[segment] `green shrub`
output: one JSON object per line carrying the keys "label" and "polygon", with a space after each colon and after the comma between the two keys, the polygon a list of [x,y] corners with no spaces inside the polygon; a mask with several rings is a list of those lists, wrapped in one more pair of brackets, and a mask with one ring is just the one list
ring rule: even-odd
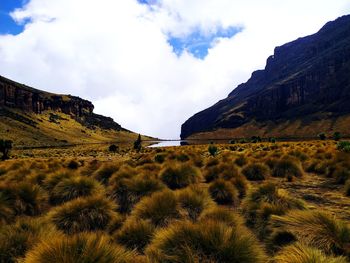
{"label": "green shrub", "polygon": [[61,262],[71,263],[76,262],[87,263],[91,262],[108,263],[131,263],[137,261],[137,256],[134,252],[128,251],[121,247],[113,244],[107,236],[92,234],[79,234],[81,235],[69,236],[62,236],[60,235],[54,238],[44,240],[34,247],[26,256],[23,263],[38,263]]}
{"label": "green shrub", "polygon": [[177,197],[181,207],[187,212],[190,219],[195,221],[205,209],[207,209],[214,205],[214,203],[206,189],[196,185],[193,185],[181,190],[177,192]]}
{"label": "green shrub", "polygon": [[132,212],[133,217],[147,220],[151,220],[152,223],[157,226],[164,226],[168,224],[172,220],[177,219],[181,217],[180,208],[179,204],[178,204],[176,196],[172,191],[168,190],[163,190],[165,191],[155,193],[149,197],[143,198],[134,208]]}
{"label": "green shrub", "polygon": [[54,237],[57,233],[53,226],[41,219],[24,218],[11,225],[1,226],[0,231],[0,262],[18,262],[17,259],[24,256],[26,252],[34,246],[41,238],[45,238]]}
{"label": "green shrub", "polygon": [[66,203],[61,206],[54,209],[49,213],[49,217],[51,221],[55,224],[58,229],[63,231],[66,233],[75,233],[87,231],[105,230],[113,219],[117,215],[115,211],[117,207],[114,203],[104,198],[97,196],[98,197],[94,197],[80,198],[74,200]]}
{"label": "green shrub", "polygon": [[213,156],[217,155],[218,151],[218,150],[217,146],[216,146],[212,144],[208,146],[208,152],[209,152],[211,156]]}
{"label": "green shrub", "polygon": [[272,172],[272,176],[277,177],[285,178],[294,177],[298,177],[298,178],[303,176],[303,172],[302,169],[299,164],[294,161],[290,159],[283,159],[279,161],[278,161],[275,166]]}
{"label": "green shrub", "polygon": [[166,167],[161,171],[160,175],[160,179],[171,189],[178,189],[186,187],[191,184],[199,182],[201,178],[201,174],[199,169],[189,164],[176,164],[178,165],[173,164],[173,165]]}
{"label": "green shrub", "polygon": [[344,190],[345,196],[348,196],[349,198],[350,194],[350,180],[347,180],[345,184]]}
{"label": "green shrub", "polygon": [[155,230],[155,226],[151,223],[145,220],[139,219],[131,219],[126,221],[122,227],[115,236],[116,241],[130,249],[134,250],[135,249],[142,253],[144,249],[148,244],[152,238]]}
{"label": "green shrub", "polygon": [[111,152],[115,153],[119,151],[119,147],[117,145],[113,144],[109,146],[108,150]]}
{"label": "green shrub", "polygon": [[338,141],[337,148],[338,150],[348,153],[350,152],[350,142],[348,141],[340,141],[339,143]]}
{"label": "green shrub", "polygon": [[238,196],[239,194],[237,189],[233,186],[231,182],[225,181],[221,179],[218,179],[211,183],[209,187],[209,192],[214,201],[222,205],[233,205],[237,206],[239,204],[239,200]]}
{"label": "green shrub", "polygon": [[99,194],[103,194],[104,188],[97,181],[92,178],[86,177],[78,176],[76,177],[68,178],[63,180],[54,187],[50,194],[50,201],[54,204],[60,204],[74,199],[80,197],[94,196]]}
{"label": "green shrub", "polygon": [[333,138],[335,141],[339,141],[340,140],[342,136],[340,132],[336,132],[333,134]]}
{"label": "green shrub", "polygon": [[270,175],[270,171],[269,167],[261,163],[256,163],[254,164],[250,164],[244,167],[242,171],[243,174],[248,180],[253,181],[260,181],[264,180]]}
{"label": "green shrub", "polygon": [[336,219],[333,216],[323,212],[317,211],[291,211],[284,216],[273,216],[273,224],[278,227],[294,235],[296,239],[310,246],[316,247],[322,250],[326,253],[334,253],[340,255],[350,255],[350,228],[346,223]]}
{"label": "green shrub", "polygon": [[343,257],[337,257],[329,256],[324,253],[320,250],[310,247],[304,245],[299,243],[293,245],[285,247],[275,256],[274,262],[279,263],[314,263],[344,263],[349,262]]}
{"label": "green shrub", "polygon": [[266,262],[266,258],[263,250],[253,235],[243,226],[238,226],[233,228],[221,222],[208,220],[209,221],[202,222],[195,224],[188,222],[180,222],[172,225],[165,229],[159,230],[146,250],[146,253],[152,262],[224,262],[240,263],[238,262],[253,263]]}
{"label": "green shrub", "polygon": [[166,158],[166,154],[164,154],[158,153],[160,154],[156,154],[154,158],[155,162],[160,163],[160,164],[164,163],[164,162]]}

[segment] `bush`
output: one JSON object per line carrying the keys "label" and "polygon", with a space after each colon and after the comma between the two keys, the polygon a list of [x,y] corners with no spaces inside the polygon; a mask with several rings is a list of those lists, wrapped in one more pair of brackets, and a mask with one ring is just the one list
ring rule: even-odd
{"label": "bush", "polygon": [[12,149],[12,143],[14,143],[10,140],[5,140],[1,139],[0,142],[0,151],[2,154],[2,158],[1,158],[3,161],[8,159],[10,158],[9,154],[11,149]]}
{"label": "bush", "polygon": [[137,140],[134,141],[134,145],[133,146],[134,150],[138,151],[139,152],[141,150],[142,146],[142,141],[141,136],[139,133]]}
{"label": "bush", "polygon": [[104,198],[100,197],[88,197],[86,198],[79,198],[72,201],[66,203],[61,206],[54,209],[49,213],[49,217],[51,221],[55,224],[57,228],[69,234],[87,231],[105,230],[113,219],[117,215],[115,211],[117,207],[114,203]]}
{"label": "bush", "polygon": [[190,219],[194,221],[197,220],[197,219],[204,210],[209,208],[214,205],[214,203],[209,194],[207,190],[201,187],[196,185],[193,185],[189,187],[184,189],[183,189],[178,192],[177,193],[177,197],[181,207],[185,210],[186,210]]}
{"label": "bush", "polygon": [[109,146],[108,150],[111,152],[115,153],[119,151],[119,147],[117,145],[113,144]]}
{"label": "bush", "polygon": [[149,218],[154,225],[159,226],[164,226],[168,224],[172,220],[177,219],[181,217],[180,206],[178,205],[176,196],[173,192],[168,190],[163,190],[165,191],[155,193],[149,197],[143,198],[135,207],[132,212],[133,217],[148,220]]}
{"label": "bush", "polygon": [[161,171],[160,176],[161,180],[171,189],[178,189],[186,187],[191,184],[199,182],[201,178],[201,174],[199,169],[189,164],[183,164],[177,165],[173,164],[173,165],[166,167]]}
{"label": "bush", "polygon": [[339,143],[338,141],[337,148],[338,150],[348,153],[350,153],[350,142],[348,141],[340,141]]}
{"label": "bush", "polygon": [[214,200],[216,202],[219,204],[224,205],[235,205],[235,206],[239,204],[239,200],[238,196],[239,194],[236,188],[233,186],[231,182],[228,182],[221,179],[218,179],[211,183],[209,187],[209,191],[211,196]]}
{"label": "bush", "polygon": [[273,169],[272,174],[272,176],[277,177],[285,178],[298,177],[298,178],[303,176],[303,172],[301,167],[294,161],[290,159],[283,159],[279,161],[278,161]]}
{"label": "bush", "polygon": [[274,262],[279,263],[310,263],[314,262],[321,263],[344,263],[349,262],[343,257],[337,257],[329,256],[325,255],[322,251],[315,248],[309,247],[299,243],[293,245],[283,248],[275,257]]}
{"label": "bush", "polygon": [[238,226],[233,228],[223,223],[209,220],[195,224],[188,222],[181,222],[174,224],[167,228],[159,230],[146,250],[146,253],[152,262],[228,262],[239,263],[237,262],[253,263],[266,262],[266,258],[263,250],[253,235],[243,226]]}
{"label": "bush", "polygon": [[95,180],[93,178],[77,176],[77,177],[68,178],[63,180],[54,187],[50,195],[50,201],[54,204],[60,204],[74,199],[79,197],[94,196],[99,194],[103,194],[104,188]]}
{"label": "bush", "polygon": [[344,190],[345,194],[345,196],[348,196],[349,198],[350,194],[350,180],[347,180],[345,184]]}
{"label": "bush", "polygon": [[323,250],[326,253],[334,253],[338,255],[350,255],[350,229],[346,223],[336,219],[333,216],[323,212],[315,211],[291,211],[284,216],[274,216],[273,221],[274,225],[294,235],[296,239],[310,246],[313,246]]}
{"label": "bush", "polygon": [[318,135],[319,139],[322,140],[326,140],[327,137],[325,133],[321,133],[319,134]]}
{"label": "bush", "polygon": [[94,234],[81,234],[69,237],[67,236],[58,236],[54,238],[45,240],[41,242],[30,251],[26,256],[23,263],[37,263],[60,262],[82,262],[117,263],[134,263],[137,257],[134,252],[128,251],[121,247],[113,244],[106,236]]}
{"label": "bush", "polygon": [[24,257],[25,253],[30,249],[42,238],[54,237],[57,233],[52,225],[49,224],[41,219],[36,219],[24,218],[11,225],[3,226],[0,229],[0,262],[18,262],[17,259],[23,257]]}
{"label": "bush", "polygon": [[78,169],[80,165],[79,162],[75,161],[77,160],[72,160],[68,163],[67,167],[72,170],[74,170]]}
{"label": "bush", "polygon": [[269,167],[263,164],[259,163],[254,163],[256,164],[250,164],[244,167],[242,171],[243,174],[248,180],[253,181],[260,181],[264,180],[269,176],[270,172],[270,171]]}
{"label": "bush", "polygon": [[215,156],[218,152],[218,148],[214,145],[213,146],[212,144],[208,146],[208,152],[209,152],[211,156]]}
{"label": "bush", "polygon": [[333,138],[335,141],[339,141],[341,138],[342,137],[340,132],[336,132],[333,134]]}
{"label": "bush", "polygon": [[115,236],[116,241],[130,249],[134,250],[135,249],[142,253],[145,247],[150,241],[153,236],[155,230],[155,226],[149,222],[145,220],[139,219],[131,219],[126,221],[120,230]]}

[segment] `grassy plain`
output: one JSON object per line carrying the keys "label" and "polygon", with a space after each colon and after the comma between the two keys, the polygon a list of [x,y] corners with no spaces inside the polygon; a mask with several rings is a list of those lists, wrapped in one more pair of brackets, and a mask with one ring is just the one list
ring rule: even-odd
{"label": "grassy plain", "polygon": [[117,152],[108,152],[108,145],[92,145],[66,148],[19,150],[12,152],[13,159],[0,163],[0,262],[194,262],[274,262],[278,263],[349,262],[350,256],[350,154],[337,150],[335,141],[309,141],[305,142],[256,143],[212,145],[209,153],[207,145],[158,148],[144,148],[139,152],[135,152],[127,145],[121,146]]}

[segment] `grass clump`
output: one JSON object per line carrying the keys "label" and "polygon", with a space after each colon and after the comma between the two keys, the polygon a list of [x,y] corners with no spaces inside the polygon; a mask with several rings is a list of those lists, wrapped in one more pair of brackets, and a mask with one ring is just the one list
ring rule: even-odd
{"label": "grass clump", "polygon": [[114,203],[102,197],[95,197],[79,198],[74,200],[66,203],[61,206],[54,209],[49,213],[49,217],[52,223],[56,224],[56,227],[64,232],[69,234],[87,231],[105,230],[113,219],[117,215],[115,211],[117,207]]}
{"label": "grass clump", "polygon": [[148,221],[140,219],[131,219],[126,221],[120,230],[116,233],[115,238],[117,242],[125,246],[130,249],[134,250],[135,248],[138,252],[142,253],[146,245],[148,245],[153,236],[155,229],[154,225]]}
{"label": "grass clump", "polygon": [[346,196],[350,197],[350,180],[347,180],[346,184],[345,182],[344,192],[345,196]]}
{"label": "grass clump", "polygon": [[181,217],[180,208],[179,204],[178,204],[176,196],[172,191],[168,190],[163,190],[165,191],[155,193],[149,197],[143,198],[135,207],[132,212],[132,215],[136,218],[144,219],[146,220],[150,220],[154,225],[159,226],[165,226],[171,221],[175,219],[179,219]]}
{"label": "grass clump", "polygon": [[109,164],[104,164],[106,165],[102,165],[98,170],[94,172],[93,177],[97,180],[103,184],[107,184],[111,176],[120,169],[120,165],[114,164],[113,165]]}
{"label": "grass clump", "polygon": [[278,189],[276,185],[272,183],[266,183],[251,191],[247,196],[243,203],[243,211],[248,225],[257,229],[261,236],[265,236],[270,233],[270,229],[268,227],[271,215],[283,215],[292,209],[305,209],[305,204],[301,201],[297,199],[290,197],[283,189]]}
{"label": "grass clump", "polygon": [[228,262],[237,263],[241,262],[252,263],[266,262],[266,258],[263,250],[253,235],[243,226],[238,226],[233,228],[221,222],[208,220],[208,221],[198,223],[182,222],[176,223],[165,229],[161,229],[156,233],[154,238],[148,247],[146,253],[152,262],[219,262],[223,263]]}
{"label": "grass clump", "polygon": [[207,190],[201,187],[196,185],[193,185],[181,190],[177,193],[177,198],[180,205],[188,214],[188,216],[191,220],[196,221],[197,219],[205,209],[211,208],[214,204],[214,203],[209,194]]}
{"label": "grass clump", "polygon": [[298,243],[293,245],[285,247],[274,257],[274,262],[279,263],[347,263],[348,261],[343,257],[339,257],[329,256],[320,250],[315,248],[309,247],[300,243]]}
{"label": "grass clump", "polygon": [[333,253],[337,255],[350,255],[350,228],[346,223],[341,221],[326,213],[317,211],[291,211],[284,216],[276,216],[272,218],[275,225],[294,235],[296,239],[310,246],[313,246],[318,248],[329,254]]}
{"label": "grass clump", "polygon": [[200,217],[199,220],[204,222],[210,220],[224,223],[228,225],[228,226],[235,227],[241,225],[243,225],[243,218],[236,213],[235,213],[230,209],[226,207],[222,207],[216,206],[211,208],[204,211]]}
{"label": "grass clump", "polygon": [[231,182],[225,181],[221,179],[218,179],[211,183],[209,187],[209,192],[214,201],[221,205],[238,205],[239,201],[239,197],[238,199],[239,194],[238,190],[233,186]]}
{"label": "grass clump", "polygon": [[290,178],[295,177],[299,178],[303,176],[303,171],[300,165],[294,161],[290,159],[283,159],[279,161],[278,161],[274,167],[272,172],[272,176],[276,177],[285,178]]}
{"label": "grass clump", "polygon": [[60,235],[54,238],[45,240],[41,242],[30,251],[26,256],[23,263],[37,263],[60,262],[70,263],[81,262],[87,263],[91,262],[108,263],[128,263],[135,262],[137,256],[134,252],[128,251],[121,247],[113,244],[108,236],[93,234],[79,234],[81,235],[70,236],[72,237]]}
{"label": "grass clump", "polygon": [[2,226],[0,229],[0,262],[14,262],[12,263],[18,262],[18,259],[24,257],[25,253],[35,245],[41,238],[48,237],[52,237],[57,235],[57,231],[55,231],[54,227],[43,220],[39,219],[24,218],[19,220],[15,223],[10,225]]}
{"label": "grass clump", "polygon": [[242,171],[243,174],[248,180],[253,181],[260,181],[264,180],[270,175],[270,171],[269,167],[261,163],[257,163],[255,164],[250,164],[244,167]]}
{"label": "grass clump", "polygon": [[201,174],[199,169],[189,164],[182,164],[174,165],[173,163],[173,165],[166,167],[161,171],[160,175],[160,179],[171,189],[178,189],[186,187],[191,184],[199,182],[201,178]]}
{"label": "grass clump", "polygon": [[87,177],[78,176],[69,178],[63,180],[55,186],[50,194],[50,201],[54,204],[59,204],[81,197],[94,196],[103,193],[104,189],[95,179]]}

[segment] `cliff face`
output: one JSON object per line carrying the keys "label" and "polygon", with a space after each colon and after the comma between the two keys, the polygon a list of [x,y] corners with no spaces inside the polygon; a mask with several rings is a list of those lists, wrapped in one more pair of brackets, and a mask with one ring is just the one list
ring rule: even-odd
{"label": "cliff face", "polygon": [[[275,49],[274,55],[268,58],[265,69],[254,72],[248,82],[240,85],[230,93],[228,97],[209,108],[193,116],[182,125],[181,138],[186,138],[196,133],[211,131],[219,129],[237,129],[251,122],[263,124],[268,122],[278,124],[283,122],[299,120],[306,126],[311,122],[327,118],[336,121],[339,117],[350,114],[350,16],[344,16],[332,22],[327,23],[319,32],[313,35],[299,39]],[[284,132],[282,136],[297,136],[294,132]],[[341,132],[349,133],[349,129]],[[266,130],[264,135],[269,136]],[[239,136],[244,137],[244,133]]]}
{"label": "cliff face", "polygon": [[32,113],[39,114],[49,110],[60,112],[67,114],[81,123],[90,128],[98,127],[105,129],[121,130],[122,128],[119,124],[114,122],[112,118],[102,116],[93,113],[94,105],[89,101],[70,95],[58,95],[38,90],[15,82],[0,76],[0,109],[7,109],[0,112],[5,113],[9,116],[15,116],[8,113],[13,109],[17,109],[27,113]]}

